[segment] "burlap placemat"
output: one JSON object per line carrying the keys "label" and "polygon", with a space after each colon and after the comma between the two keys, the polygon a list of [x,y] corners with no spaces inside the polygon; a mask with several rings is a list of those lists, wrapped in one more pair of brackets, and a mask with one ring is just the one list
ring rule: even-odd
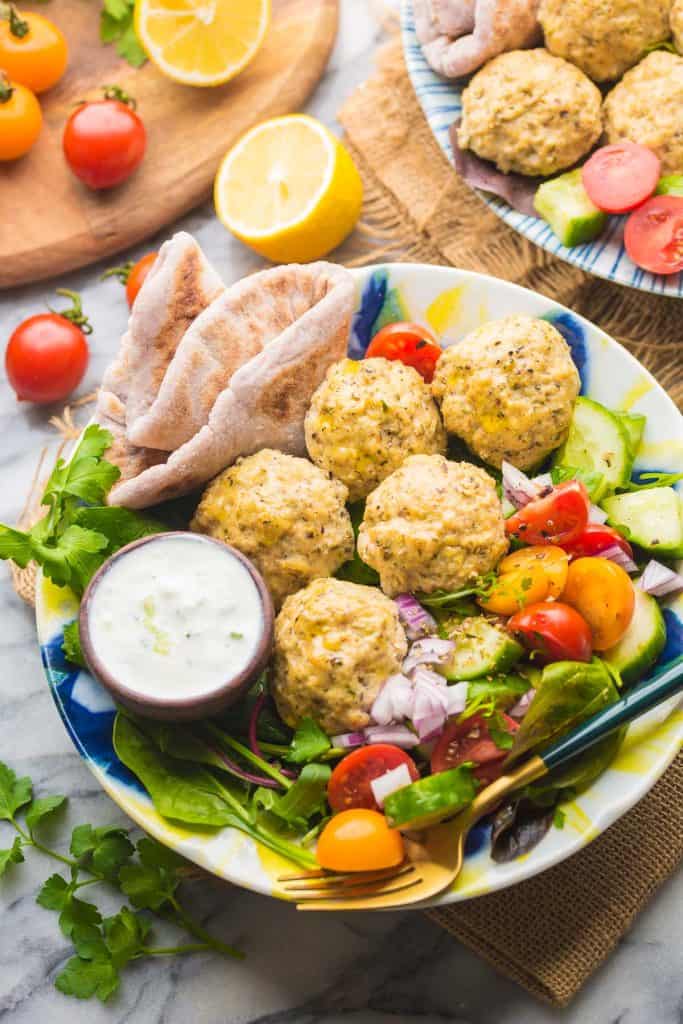
{"label": "burlap placemat", "polygon": [[[392,259],[454,265],[493,274],[546,294],[594,321],[622,343],[654,373],[679,404],[683,399],[682,359],[683,311],[677,300],[648,295],[595,279],[556,259],[512,231],[457,177],[430,132],[406,74],[399,41],[392,41],[379,56],[377,73],[350,97],[338,115],[362,173],[366,192],[364,212],[364,251],[346,261],[357,264]],[[505,891],[429,912],[428,916],[538,998],[556,1006],[565,1006],[610,952],[647,901],[683,858],[683,754],[643,800],[585,850],[541,875]],[[374,246],[367,245],[374,231]]]}

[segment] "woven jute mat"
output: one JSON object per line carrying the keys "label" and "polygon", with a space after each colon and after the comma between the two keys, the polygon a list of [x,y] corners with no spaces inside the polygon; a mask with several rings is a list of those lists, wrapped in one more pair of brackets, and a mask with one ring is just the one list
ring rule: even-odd
{"label": "woven jute mat", "polygon": [[[377,73],[350,97],[338,115],[363,176],[366,196],[364,211],[364,251],[345,261],[358,264],[380,260],[407,260],[456,266],[498,276],[543,293],[591,319],[628,348],[654,374],[679,404],[683,401],[683,305],[677,300],[648,295],[595,279],[553,257],[512,231],[459,179],[434,140],[407,77],[399,41],[391,41],[379,55]],[[682,754],[647,796],[592,844],[567,861],[513,888],[427,913],[431,919],[537,997],[555,1006],[565,1006],[611,951],[648,900],[683,858],[683,758]]]}

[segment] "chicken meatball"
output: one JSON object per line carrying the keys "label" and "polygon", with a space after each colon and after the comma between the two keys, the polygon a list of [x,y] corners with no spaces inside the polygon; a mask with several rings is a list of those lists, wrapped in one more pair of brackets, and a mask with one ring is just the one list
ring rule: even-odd
{"label": "chicken meatball", "polygon": [[675,46],[679,53],[683,53],[683,0],[674,0],[670,13],[670,26]]}
{"label": "chicken meatball", "polygon": [[647,146],[655,152],[661,161],[662,174],[683,174],[683,56],[660,50],[651,53],[634,68],[626,73],[621,82],[608,93],[604,103],[605,127],[609,142],[616,142],[624,139]]}
{"label": "chicken meatball", "polygon": [[262,573],[277,608],[285,598],[318,577],[328,576],[354,554],[354,535],[346,506],[347,488],[307,460],[266,448],[256,454],[239,460],[210,483],[204,493],[191,524],[191,529],[217,538],[232,545],[250,558]]}
{"label": "chicken meatball", "polygon": [[601,134],[601,97],[597,88],[578,68],[543,49],[510,51],[495,58],[474,76],[462,93],[462,119],[458,131],[458,144],[495,163],[505,174],[512,171],[531,176],[553,174],[571,166],[590,150]]}
{"label": "chicken meatball", "polygon": [[493,479],[482,469],[471,464],[450,461],[439,455],[412,455],[368,497],[358,539],[358,551],[361,558],[379,573],[382,589],[389,595],[415,591],[428,593],[441,589],[454,590],[491,571],[508,548],[501,505]]}
{"label": "chicken meatball", "polygon": [[442,412],[447,430],[463,439],[472,451],[488,464],[499,467],[505,459],[524,471],[533,468],[566,440],[574,405],[580,386],[580,379],[568,345],[558,330],[547,321],[524,315],[514,315],[485,324],[465,337],[461,342],[445,350],[438,362],[432,387]]}
{"label": "chicken meatball", "polygon": [[370,723],[370,710],[383,684],[389,676],[399,671],[408,646],[395,603],[374,588],[334,579],[318,579],[296,594],[287,598],[275,622],[275,650],[272,692],[281,718],[294,729],[304,717],[311,717],[329,734],[360,730]]}
{"label": "chicken meatball", "polygon": [[333,365],[315,393],[305,420],[305,433],[308,452],[314,462],[331,473],[348,487],[350,500],[354,501],[364,497],[394,470],[411,454],[445,452],[446,442],[444,427],[428,386],[416,370],[398,361],[372,358],[360,361],[346,359]]}
{"label": "chicken meatball", "polygon": [[595,82],[609,81],[620,77],[624,72],[637,63],[648,48],[668,38],[670,34],[669,21],[670,0],[541,0],[539,14],[544,33],[546,47],[552,53],[577,65]]}

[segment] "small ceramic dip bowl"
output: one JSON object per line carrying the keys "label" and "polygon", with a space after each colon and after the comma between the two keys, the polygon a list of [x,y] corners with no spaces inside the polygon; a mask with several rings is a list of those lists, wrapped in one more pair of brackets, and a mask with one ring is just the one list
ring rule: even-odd
{"label": "small ceramic dip bowl", "polygon": [[157,534],[135,541],[114,554],[91,579],[81,602],[79,624],[82,649],[89,669],[120,703],[143,716],[167,720],[192,720],[218,714],[237,700],[265,667],[272,652],[274,613],[271,597],[259,572],[243,554],[218,540],[194,533],[180,531]]}

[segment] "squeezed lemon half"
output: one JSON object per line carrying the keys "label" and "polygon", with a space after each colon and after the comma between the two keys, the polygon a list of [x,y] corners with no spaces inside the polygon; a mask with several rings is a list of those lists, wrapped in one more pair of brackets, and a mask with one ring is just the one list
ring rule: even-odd
{"label": "squeezed lemon half", "polygon": [[251,129],[225,156],[215,179],[214,196],[217,215],[228,230],[264,257],[275,262],[307,262],[321,258],[339,245],[355,226],[361,211],[363,192],[360,175],[347,150],[327,128],[310,116],[298,114],[274,118]]}
{"label": "squeezed lemon half", "polygon": [[154,0],[135,0],[135,27],[137,35],[147,55],[160,71],[179,83],[197,86],[215,86],[225,83],[243,69],[253,57],[263,41],[270,19],[270,0]]}

